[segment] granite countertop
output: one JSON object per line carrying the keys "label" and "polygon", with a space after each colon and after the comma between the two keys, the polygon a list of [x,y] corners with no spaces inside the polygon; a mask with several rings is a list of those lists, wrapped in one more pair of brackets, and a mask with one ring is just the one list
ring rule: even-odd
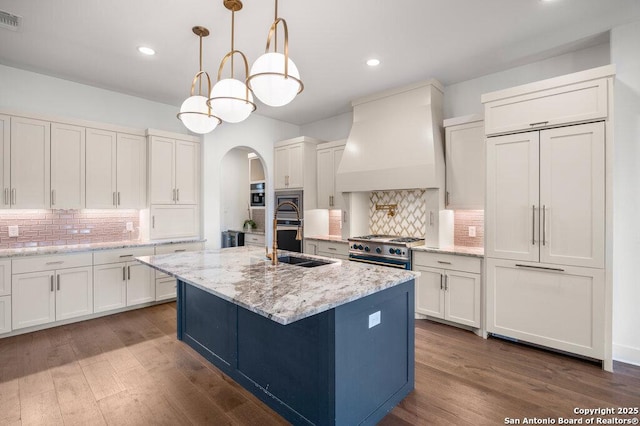
{"label": "granite countertop", "polygon": [[456,246],[444,248],[433,248],[424,245],[420,246],[416,246],[412,247],[412,250],[417,251],[459,255],[473,257],[477,257],[484,258],[484,247],[476,247]]}
{"label": "granite countertop", "polygon": [[190,239],[134,241],[124,241],[97,243],[55,246],[32,247],[9,249],[4,249],[0,250],[0,258],[29,256],[38,255],[46,255],[61,254],[79,252],[104,250],[134,247],[156,246],[160,245],[186,243],[201,242],[207,241],[199,238],[192,238]]}
{"label": "granite countertop", "polygon": [[[316,256],[291,253],[296,256],[331,261],[331,264],[310,268],[286,264],[273,265],[265,257],[263,248],[243,246],[222,249],[138,257],[137,260],[219,297],[284,325],[325,311],[410,280],[420,274],[415,272],[355,262],[343,261]],[[290,254],[283,250],[280,255]]]}
{"label": "granite countertop", "polygon": [[339,242],[348,243],[348,241],[340,236],[326,235],[315,235],[313,236],[305,237],[305,239],[321,240],[326,241]]}

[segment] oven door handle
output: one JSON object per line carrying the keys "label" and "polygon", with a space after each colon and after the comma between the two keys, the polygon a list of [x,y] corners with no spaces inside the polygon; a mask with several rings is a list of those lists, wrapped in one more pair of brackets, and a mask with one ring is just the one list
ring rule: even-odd
{"label": "oven door handle", "polygon": [[352,257],[348,260],[357,262],[373,264],[383,266],[391,267],[401,269],[406,269],[405,265],[390,263],[368,260],[357,258],[352,258]]}
{"label": "oven door handle", "polygon": [[277,230],[290,230],[297,231],[299,227],[300,226],[294,225],[277,225]]}

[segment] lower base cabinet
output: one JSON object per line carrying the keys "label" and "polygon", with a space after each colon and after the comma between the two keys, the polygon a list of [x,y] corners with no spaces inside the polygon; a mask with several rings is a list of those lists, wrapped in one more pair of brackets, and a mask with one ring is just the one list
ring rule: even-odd
{"label": "lower base cabinet", "polygon": [[108,264],[106,265],[98,265],[94,266],[94,302],[95,312],[102,312],[125,307],[127,299],[126,294],[127,287],[126,284],[126,272],[123,264]]}
{"label": "lower base cabinet", "polygon": [[4,296],[0,298],[0,334],[8,333],[12,331],[11,322],[11,296]]}
{"label": "lower base cabinet", "polygon": [[487,331],[496,334],[573,353],[598,359],[603,359],[605,346],[604,331],[605,289],[605,277],[604,270],[600,269],[553,265],[493,259],[487,259]]}
{"label": "lower base cabinet", "polygon": [[156,279],[156,286],[155,290],[156,294],[156,300],[159,301],[172,299],[176,299],[177,283],[175,278],[167,277],[169,278]]}
{"label": "lower base cabinet", "polygon": [[348,252],[349,250],[348,243],[335,241],[313,240],[306,240],[304,244],[304,253],[309,254],[322,256],[337,259],[348,260]]}
{"label": "lower base cabinet", "polygon": [[127,276],[127,294],[126,298],[127,302],[127,306],[131,306],[156,300],[155,287],[155,273],[153,269],[147,266],[136,262],[131,264],[131,262],[126,264]]}

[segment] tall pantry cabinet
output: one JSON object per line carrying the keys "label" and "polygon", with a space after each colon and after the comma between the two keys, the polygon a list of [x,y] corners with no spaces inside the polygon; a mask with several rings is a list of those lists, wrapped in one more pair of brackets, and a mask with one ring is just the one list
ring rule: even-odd
{"label": "tall pantry cabinet", "polygon": [[484,95],[487,142],[486,154],[487,166],[485,223],[485,243],[487,290],[487,332],[602,360],[606,369],[611,369],[611,280],[607,265],[607,224],[611,222],[608,197],[607,164],[610,126],[608,114],[613,81],[613,66],[607,66]]}

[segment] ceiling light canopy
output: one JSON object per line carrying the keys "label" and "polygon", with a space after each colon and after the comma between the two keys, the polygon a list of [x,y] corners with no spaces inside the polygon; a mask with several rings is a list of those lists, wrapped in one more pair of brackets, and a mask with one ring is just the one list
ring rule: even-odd
{"label": "ceiling light canopy", "polygon": [[[192,80],[190,95],[183,103],[177,116],[182,122],[186,128],[195,133],[200,134],[205,134],[214,130],[221,121],[220,119],[212,114],[211,109],[207,103],[208,98],[202,94],[202,78],[206,76],[207,88],[206,94],[208,95],[211,90],[211,82],[208,73],[202,70],[202,38],[209,36],[209,30],[201,26],[197,26],[192,28],[193,33],[199,37],[199,71]],[[198,95],[195,94],[195,88],[197,82],[198,84]]]}

